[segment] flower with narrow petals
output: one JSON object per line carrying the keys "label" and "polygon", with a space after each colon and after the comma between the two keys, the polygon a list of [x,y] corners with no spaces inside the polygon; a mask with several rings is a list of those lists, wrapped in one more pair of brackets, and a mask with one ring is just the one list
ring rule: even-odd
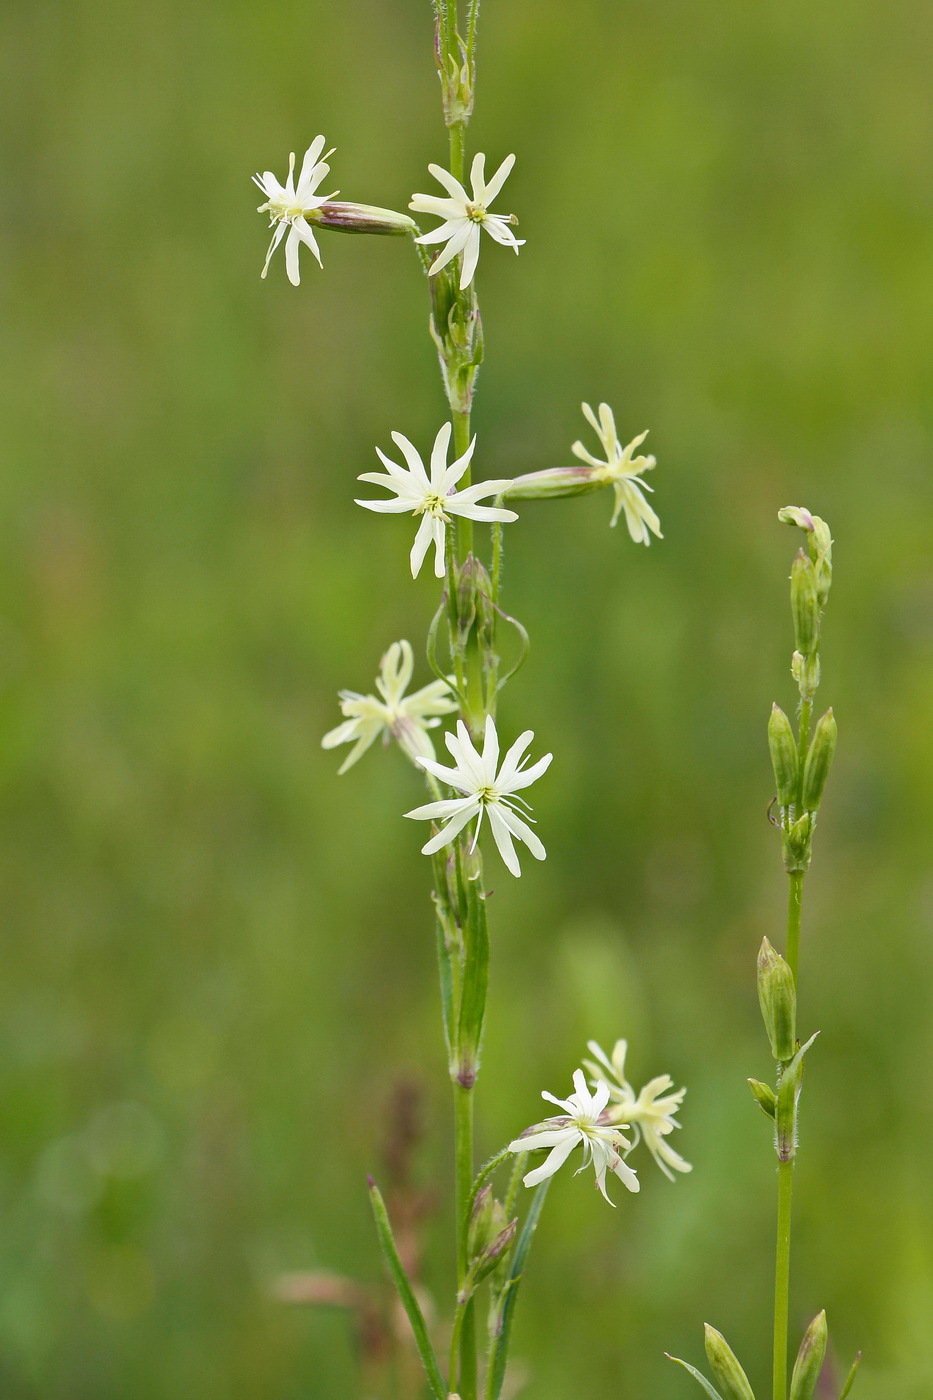
{"label": "flower with narrow petals", "polygon": [[258,212],[270,214],[270,225],[274,230],[261,276],[265,279],[272,254],[288,231],[285,247],[286,270],[290,282],[297,286],[300,282],[298,249],[301,242],[309,247],[320,266],[321,258],[317,242],[306,216],[333,198],[336,191],[328,195],[316,195],[316,189],[330,171],[327,159],[334,151],[324,152],[325,138],[319,134],[306,151],[296,186],[294,177],[295,153],[290,154],[288,175],[284,187],[270,170],[252,177],[266,197],[266,202],[258,207]]}
{"label": "flower with narrow petals", "polygon": [[551,1150],[544,1163],[523,1176],[525,1187],[532,1187],[556,1173],[578,1144],[583,1148],[583,1162],[577,1174],[592,1163],[598,1188],[607,1201],[613,1204],[608,1195],[605,1182],[607,1170],[614,1172],[631,1192],[639,1192],[640,1186],[636,1173],[623,1160],[619,1148],[630,1149],[632,1145],[606,1117],[605,1110],[610,1098],[609,1086],[603,1082],[590,1094],[583,1071],[578,1068],[573,1075],[574,1091],[567,1100],[560,1100],[544,1090],[541,1096],[565,1111],[530,1128],[520,1137],[508,1144],[508,1151],[522,1153],[546,1148]]}
{"label": "flower with narrow petals", "polygon": [[410,695],[405,694],[413,673],[413,652],[409,641],[403,640],[391,645],[380,661],[380,673],[375,682],[378,696],[345,691],[340,692],[340,704],[345,720],[322,738],[322,746],[328,749],[347,743],[355,744],[339,769],[339,774],[346,772],[381,735],[386,745],[393,737],[413,761],[434,757],[434,747],[427,731],[440,723],[440,716],[456,711],[457,705],[446,682],[438,679]]}
{"label": "flower with narrow petals", "polygon": [[386,468],[386,473],[373,472],[360,474],[359,480],[382,486],[396,494],[395,500],[356,500],[358,505],[379,513],[409,513],[422,517],[410,555],[411,573],[416,578],[432,540],[435,547],[435,575],[444,577],[447,526],[452,516],[457,515],[479,521],[511,522],[518,518],[514,511],[476,504],[484,497],[499,495],[509,487],[510,480],[491,480],[471,485],[460,491],[454,489],[468,469],[475,446],[475,437],[464,454],[448,466],[447,456],[451,433],[451,423],[445,423],[437,434],[431,456],[429,474],[425,469],[421,456],[411,442],[401,433],[393,432],[391,436],[405,458],[407,466],[403,467],[392,461],[377,447],[377,453]]}
{"label": "flower with narrow petals", "polygon": [[456,256],[462,254],[460,289],[465,290],[473,280],[480,251],[480,235],[483,228],[498,243],[513,248],[517,254],[524,241],[516,238],[510,228],[515,216],[492,214],[488,207],[500,192],[514,165],[515,156],[509,154],[489,181],[485,177],[485,155],[479,152],[472,161],[471,176],[472,195],[468,194],[462,184],[447,171],[435,164],[429,164],[428,170],[448,192],[447,198],[415,193],[408,207],[415,211],[433,214],[443,219],[442,225],[415,240],[422,244],[446,243],[445,247],[432,263],[429,273],[436,274]]}
{"label": "flower with narrow petals", "polygon": [[659,518],[642,493],[654,490],[641,479],[640,474],[654,468],[657,462],[654,456],[632,456],[647,436],[647,429],[623,448],[618,439],[612,409],[605,403],[599,404],[598,419],[589,404],[584,403],[581,410],[595,430],[606,455],[605,460],[595,457],[578,440],[572,447],[573,454],[594,469],[594,479],[612,485],[615,495],[615,509],[610,523],[614,527],[623,508],[631,538],[637,543],[650,544],[649,531],[662,538]]}
{"label": "flower with narrow petals", "polygon": [[681,1106],[686,1092],[684,1088],[671,1093],[673,1081],[668,1074],[654,1078],[636,1096],[625,1076],[626,1041],[621,1039],[616,1042],[610,1059],[595,1041],[588,1042],[588,1048],[596,1061],[584,1061],[595,1090],[605,1086],[610,1100],[609,1115],[612,1121],[632,1128],[636,1146],[642,1138],[660,1168],[669,1179],[674,1180],[673,1171],[688,1172],[693,1168],[665,1140],[674,1130],[682,1126],[674,1117]]}
{"label": "flower with narrow petals", "polygon": [[529,767],[525,767],[525,754],[534,736],[533,731],[525,731],[511,747],[499,766],[499,743],[495,722],[487,715],[482,753],[476,749],[463,722],[459,720],[456,734],[446,733],[445,741],[456,765],[449,768],[424,757],[419,760],[421,766],[431,775],[459,792],[461,797],[429,803],[406,813],[408,818],[436,821],[445,825],[422,847],[423,854],[431,854],[452,843],[456,836],[474,817],[478,817],[472,848],[476,846],[484,814],[488,815],[491,830],[502,859],[511,873],[517,877],[522,874],[512,837],[525,843],[533,856],[539,860],[545,859],[546,851],[540,840],[515,809],[517,804],[528,805],[514,794],[534,783],[549,767],[553,755],[549,753]]}

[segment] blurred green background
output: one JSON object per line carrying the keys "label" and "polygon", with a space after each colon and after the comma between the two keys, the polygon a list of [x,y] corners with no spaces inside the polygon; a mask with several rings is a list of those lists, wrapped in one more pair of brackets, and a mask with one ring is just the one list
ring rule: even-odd
{"label": "blurred green background", "polygon": [[[417,779],[397,753],[374,751],[343,779],[319,738],[337,720],[337,688],[369,689],[380,652],[396,637],[422,638],[434,605],[434,580],[407,577],[408,525],[357,510],[355,478],[395,427],[426,445],[444,417],[418,261],[403,241],[322,236],[324,273],[303,255],[302,288],[288,286],[280,256],[260,283],[267,236],[249,177],[326,133],[342,195],[401,208],[444,152],[428,5],[397,0],[158,0],[39,3],[5,10],[3,442],[0,632],[3,919],[0,1130],[0,1390],[5,1400],[328,1400],[361,1397],[351,1323],[343,1313],[283,1305],[274,1292],[281,1272],[324,1269],[379,1284],[364,1173],[384,1173],[386,1128],[400,1083],[419,1093],[425,1137],[412,1171],[434,1199],[427,1284],[446,1307],[450,1194],[449,1105],[438,1031],[427,865],[403,811],[421,798]],[[494,881],[494,977],[478,1143],[486,1153],[538,1115],[542,1086],[563,1092],[588,1036],[629,1035],[635,1079],[666,1070],[690,1086],[677,1145],[696,1167],[673,1187],[643,1161],[643,1193],[608,1210],[583,1178],[555,1182],[520,1308],[516,1345],[536,1399],[698,1395],[662,1350],[700,1361],[704,1319],[723,1329],[766,1394],[774,1179],[767,1132],[743,1081],[768,1070],[753,986],[761,935],[781,937],[785,882],[765,811],[771,787],[764,731],[771,700],[793,705],[786,579],[796,537],[775,521],[778,506],[801,502],[829,518],[838,544],[820,699],[836,706],[841,738],[805,910],[803,1028],[822,1028],[805,1091],[792,1310],[795,1329],[825,1305],[841,1365],[863,1347],[862,1400],[919,1400],[933,1391],[933,1143],[931,377],[930,9],[920,1],[485,0],[472,148],[519,158],[506,194],[528,241],[519,261],[487,242],[478,279],[489,346],[476,411],[479,474],[498,477],[567,461],[582,398],[611,401],[626,439],[648,426],[665,540],[644,551],[608,527],[608,496],[526,506],[507,538],[507,604],[531,630],[534,653],[500,709],[507,733],[530,725],[556,761],[534,796],[548,861]]]}

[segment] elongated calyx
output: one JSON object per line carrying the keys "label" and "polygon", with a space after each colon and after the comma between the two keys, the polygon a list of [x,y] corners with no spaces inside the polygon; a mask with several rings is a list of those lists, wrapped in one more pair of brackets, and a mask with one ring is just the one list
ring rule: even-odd
{"label": "elongated calyx", "polygon": [[794,560],[791,573],[791,603],[794,625],[796,649],[805,657],[812,655],[817,649],[819,637],[820,611],[815,570],[812,560],[800,549]]}
{"label": "elongated calyx", "polygon": [[821,1311],[810,1324],[803,1338],[793,1370],[790,1392],[790,1400],[812,1400],[820,1376],[827,1347],[828,1333],[825,1311]]}
{"label": "elongated calyx", "polygon": [[785,1062],[793,1058],[796,1047],[796,993],[793,974],[789,965],[772,946],[768,939],[763,938],[758,957],[758,992],[762,1015],[775,1060]]}
{"label": "elongated calyx", "polygon": [[798,776],[798,757],[797,746],[789,719],[780,708],[774,703],[768,725],[768,742],[775,780],[777,799],[783,809],[795,802]]}
{"label": "elongated calyx", "polygon": [[810,812],[816,812],[819,807],[828,777],[835,751],[837,736],[837,725],[831,708],[819,720],[806,760],[803,784],[803,808]]}
{"label": "elongated calyx", "polygon": [[340,232],[396,236],[412,234],[418,230],[415,221],[403,213],[371,205],[340,201],[326,201],[306,216],[311,223]]}
{"label": "elongated calyx", "polygon": [[755,1400],[754,1394],[745,1372],[723,1336],[707,1323],[705,1329],[705,1344],[708,1361],[721,1390],[724,1400]]}

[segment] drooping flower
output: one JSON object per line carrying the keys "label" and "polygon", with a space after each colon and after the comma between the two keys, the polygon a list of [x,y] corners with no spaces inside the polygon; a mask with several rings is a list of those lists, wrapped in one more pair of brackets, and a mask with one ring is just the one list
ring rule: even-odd
{"label": "drooping flower", "polygon": [[419,760],[421,766],[434,777],[457,790],[463,796],[426,804],[406,813],[408,818],[436,821],[445,825],[422,847],[423,854],[432,854],[452,842],[460,831],[476,816],[477,823],[472,846],[477,842],[484,814],[488,815],[491,830],[502,859],[511,873],[517,877],[522,873],[512,837],[525,843],[533,856],[539,860],[545,859],[546,851],[540,840],[515,809],[518,804],[528,805],[514,794],[534,783],[549,767],[553,754],[547,754],[529,767],[524,766],[526,752],[534,736],[533,731],[525,731],[507,752],[500,766],[498,734],[492,716],[487,716],[482,753],[475,748],[465,724],[459,720],[456,734],[446,733],[445,741],[456,765],[451,768],[425,758]]}
{"label": "drooping flower", "polygon": [[605,460],[594,457],[579,440],[573,444],[572,451],[582,461],[594,469],[594,479],[612,485],[615,496],[615,507],[610,524],[614,527],[622,510],[632,539],[637,543],[650,544],[649,531],[662,538],[659,518],[642,493],[654,490],[642,480],[641,474],[654,468],[657,462],[654,456],[632,456],[648,434],[647,430],[622,448],[618,438],[612,410],[606,403],[599,404],[598,419],[589,404],[583,403],[583,413],[596,432],[605,453]]}
{"label": "drooping flower", "polygon": [[319,248],[306,216],[334,197],[335,191],[328,195],[317,195],[316,190],[330,170],[327,159],[334,151],[324,153],[325,138],[319,134],[306,151],[296,185],[294,177],[295,153],[290,153],[288,173],[284,187],[270,170],[254,175],[253,180],[266,196],[266,202],[258,207],[258,212],[270,214],[270,225],[274,230],[261,276],[265,279],[272,255],[286,232],[285,255],[287,276],[293,285],[300,285],[298,249],[301,242],[309,247],[320,267],[321,261]]}
{"label": "drooping flower", "polygon": [[598,1189],[611,1205],[605,1182],[607,1170],[614,1172],[631,1192],[639,1192],[640,1186],[636,1173],[625,1162],[619,1149],[630,1150],[632,1145],[606,1117],[605,1110],[610,1098],[609,1085],[601,1083],[590,1093],[582,1070],[578,1069],[573,1074],[574,1092],[564,1101],[543,1090],[542,1097],[562,1109],[563,1114],[550,1117],[530,1128],[519,1138],[509,1143],[508,1150],[514,1153],[524,1153],[538,1149],[551,1149],[543,1164],[523,1176],[525,1187],[533,1187],[554,1174],[579,1144],[583,1149],[583,1162],[578,1172],[593,1164]]}
{"label": "drooping flower", "polygon": [[379,695],[364,695],[347,690],[340,692],[340,707],[346,720],[324,736],[322,746],[328,750],[346,743],[355,744],[338,771],[344,774],[381,735],[386,745],[393,737],[413,761],[434,757],[434,749],[428,731],[440,723],[440,716],[456,711],[457,705],[446,682],[438,679],[410,695],[405,694],[413,674],[413,652],[409,641],[403,640],[391,645],[380,661],[380,673],[374,682]]}
{"label": "drooping flower", "polygon": [[451,423],[445,423],[437,433],[430,460],[430,475],[425,469],[421,456],[411,442],[400,432],[390,434],[405,458],[407,466],[403,467],[392,461],[377,447],[377,453],[386,468],[386,473],[374,472],[360,474],[359,480],[382,486],[397,494],[394,500],[356,500],[357,504],[378,513],[409,513],[422,516],[410,556],[412,576],[416,578],[432,540],[435,547],[435,575],[440,578],[445,572],[446,532],[451,516],[457,515],[479,521],[511,522],[518,518],[514,511],[476,504],[485,497],[500,495],[510,484],[509,480],[491,480],[473,484],[460,491],[454,489],[468,469],[475,446],[475,437],[464,454],[448,466],[447,456],[451,433]]}
{"label": "drooping flower", "polygon": [[485,155],[479,152],[474,158],[471,169],[472,196],[455,177],[439,165],[430,164],[428,170],[448,192],[447,198],[415,193],[408,207],[415,211],[433,214],[443,219],[442,225],[415,240],[422,244],[447,243],[431,265],[430,274],[434,275],[459,254],[463,255],[459,285],[462,291],[473,281],[480,250],[480,235],[483,228],[498,243],[513,248],[517,255],[525,240],[517,239],[510,229],[515,216],[490,213],[488,206],[500,192],[514,165],[515,155],[508,155],[488,182],[485,177]]}
{"label": "drooping flower", "polygon": [[692,1171],[692,1165],[684,1160],[665,1140],[674,1130],[682,1126],[674,1117],[681,1106],[686,1092],[685,1088],[672,1092],[674,1082],[668,1074],[649,1080],[637,1096],[625,1075],[626,1041],[621,1039],[616,1042],[610,1059],[595,1041],[588,1041],[588,1048],[595,1059],[584,1063],[596,1091],[605,1086],[610,1100],[609,1115],[612,1122],[633,1128],[635,1146],[642,1139],[662,1171],[669,1179],[674,1180],[673,1170],[684,1173]]}

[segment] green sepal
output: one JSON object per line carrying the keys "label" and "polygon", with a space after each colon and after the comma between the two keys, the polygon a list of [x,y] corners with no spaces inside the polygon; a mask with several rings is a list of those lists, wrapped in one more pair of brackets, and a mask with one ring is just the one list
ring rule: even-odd
{"label": "green sepal", "polygon": [[485,896],[480,870],[474,879],[465,878],[462,858],[458,846],[457,869],[463,915],[464,967],[459,1009],[457,1082],[466,1089],[472,1087],[478,1072],[485,1013],[489,970],[489,943]]}
{"label": "green sepal", "polygon": [[708,1362],[723,1392],[723,1400],[755,1400],[754,1394],[745,1372],[723,1336],[714,1328],[705,1324],[705,1345]]}
{"label": "green sepal", "polygon": [[837,738],[837,725],[831,707],[819,720],[806,759],[803,781],[802,804],[805,811],[814,812],[818,810],[829,774],[835,750]]}
{"label": "green sepal", "polygon": [[782,808],[788,808],[795,802],[799,775],[797,745],[789,719],[777,704],[773,704],[768,724],[768,740],[778,803]]}
{"label": "green sepal", "polygon": [[825,1311],[821,1311],[811,1322],[804,1335],[794,1366],[790,1390],[790,1400],[812,1400],[820,1376],[827,1347],[828,1333]]}
{"label": "green sepal", "polygon": [[810,656],[818,649],[820,614],[815,568],[811,559],[800,549],[794,560],[791,573],[791,604],[794,627],[796,649],[805,657]]}
{"label": "green sepal", "polygon": [[762,941],[757,960],[757,986],[762,1017],[775,1061],[786,1062],[793,1058],[796,1045],[796,990],[792,969],[765,937]]}
{"label": "green sepal", "polygon": [[701,1372],[685,1361],[666,1352],[665,1357],[679,1365],[695,1378],[711,1400],[723,1400],[719,1393]]}
{"label": "green sepal", "polygon": [[414,1338],[428,1382],[436,1400],[447,1400],[448,1390],[443,1381],[424,1317],[410,1282],[399,1257],[384,1201],[374,1181],[369,1177],[369,1193],[378,1235],[389,1273],[409,1320]]}

